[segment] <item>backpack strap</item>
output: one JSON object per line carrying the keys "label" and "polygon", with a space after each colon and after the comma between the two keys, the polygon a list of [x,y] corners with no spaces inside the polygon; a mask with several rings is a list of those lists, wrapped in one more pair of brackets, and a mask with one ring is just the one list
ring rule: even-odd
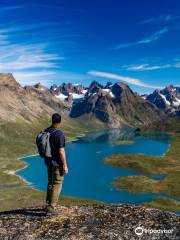
{"label": "backpack strap", "polygon": [[[60,129],[54,129],[51,133],[48,131],[50,135],[50,137],[56,132]],[[52,147],[53,149],[54,147],[52,143],[52,141],[50,141],[50,143]]]}
{"label": "backpack strap", "polygon": [[46,129],[45,128],[44,132],[47,132],[51,135],[57,131],[58,131],[60,130],[56,128],[51,132],[48,130],[53,128],[51,127]]}
{"label": "backpack strap", "polygon": [[55,130],[50,133],[49,131],[50,135],[50,136],[56,132],[60,130],[58,129],[53,129]]}

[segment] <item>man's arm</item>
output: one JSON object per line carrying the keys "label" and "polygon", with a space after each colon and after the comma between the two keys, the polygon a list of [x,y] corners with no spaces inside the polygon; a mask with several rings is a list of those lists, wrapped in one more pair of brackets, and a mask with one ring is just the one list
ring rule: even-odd
{"label": "man's arm", "polygon": [[66,158],[65,148],[63,147],[61,148],[59,148],[59,154],[61,159],[63,163],[63,170],[66,175],[68,173],[68,169],[67,165]]}

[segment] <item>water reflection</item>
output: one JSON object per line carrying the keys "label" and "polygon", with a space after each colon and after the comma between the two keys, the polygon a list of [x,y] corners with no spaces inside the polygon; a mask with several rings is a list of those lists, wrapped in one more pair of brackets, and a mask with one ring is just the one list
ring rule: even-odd
{"label": "water reflection", "polygon": [[120,129],[113,129],[101,131],[97,131],[96,133],[89,133],[85,136],[78,139],[78,143],[101,143],[108,142],[112,144],[117,141],[138,141],[143,139],[144,140],[153,140],[160,141],[165,143],[169,143],[170,141],[170,137],[167,133],[159,132],[142,132],[138,130],[130,128],[122,128]]}

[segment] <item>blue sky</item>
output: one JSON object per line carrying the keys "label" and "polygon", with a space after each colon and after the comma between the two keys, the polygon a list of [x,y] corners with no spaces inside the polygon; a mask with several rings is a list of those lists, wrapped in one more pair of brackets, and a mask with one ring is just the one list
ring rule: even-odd
{"label": "blue sky", "polygon": [[174,0],[88,0],[84,1],[80,0],[31,0],[27,1],[17,0],[0,0],[0,72],[12,72],[20,83],[24,85],[33,84],[39,82],[48,86],[53,83],[60,84],[64,82],[81,83],[86,86],[93,80],[97,80],[103,84],[107,81],[117,82],[122,81],[126,83],[135,91],[142,93],[152,92],[156,88],[160,88],[170,84],[176,85],[180,85],[180,0]]}

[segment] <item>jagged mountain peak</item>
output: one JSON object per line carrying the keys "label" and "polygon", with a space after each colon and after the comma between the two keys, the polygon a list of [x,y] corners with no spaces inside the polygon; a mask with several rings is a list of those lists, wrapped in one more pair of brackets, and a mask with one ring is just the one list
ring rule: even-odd
{"label": "jagged mountain peak", "polygon": [[159,89],[155,89],[154,91],[155,93],[159,93],[161,91]]}
{"label": "jagged mountain peak", "polygon": [[4,73],[0,73],[0,85],[5,86],[16,87],[20,87],[20,85],[15,79],[11,73],[6,73],[8,74]]}
{"label": "jagged mountain peak", "polygon": [[99,88],[103,88],[103,87],[98,81],[94,80],[93,80],[90,85],[89,88],[94,86],[95,85],[101,87]]}
{"label": "jagged mountain peak", "polygon": [[88,89],[87,94],[87,95],[92,94],[98,92],[101,88],[102,90],[103,86],[101,84],[94,80],[95,81],[92,81]]}
{"label": "jagged mountain peak", "polygon": [[172,85],[168,85],[170,86],[166,86],[165,89],[169,91],[171,91],[175,90],[175,87]]}
{"label": "jagged mountain peak", "polygon": [[158,121],[164,117],[163,113],[150,103],[142,98],[131,90],[126,84],[119,82],[121,83],[116,83],[109,89],[100,88],[96,83],[90,85],[91,88],[89,89],[84,99],[76,104],[74,104],[71,110],[71,117],[79,117],[84,114],[93,114],[102,121],[107,123],[111,127],[118,127],[123,125],[123,124],[127,125],[136,126],[140,124],[148,124],[154,121]]}
{"label": "jagged mountain peak", "polygon": [[108,89],[112,88],[113,85],[112,82],[107,82],[107,83],[104,88],[104,89]]}
{"label": "jagged mountain peak", "polygon": [[40,83],[38,83],[33,86],[33,87],[38,90],[41,91],[47,91],[48,90],[45,86]]}
{"label": "jagged mountain peak", "polygon": [[129,87],[127,87],[129,86],[121,82],[117,82],[119,83],[116,83],[113,85],[111,91],[112,89],[112,92],[116,98],[118,100],[122,99],[126,94],[127,98],[131,98],[131,100],[133,95],[133,99],[136,94],[134,93],[133,92]]}
{"label": "jagged mountain peak", "polygon": [[[104,87],[95,80],[91,83],[89,88],[86,88],[81,85],[76,85],[64,83],[59,86],[54,85],[49,89],[38,83],[32,86],[21,87],[19,83],[17,83],[12,74],[0,74],[0,81],[2,85],[0,93],[1,94],[0,103],[1,110],[0,113],[0,118],[8,118],[10,112],[14,114],[14,118],[21,116],[25,118],[31,116],[36,116],[43,111],[49,113],[55,110],[62,111],[71,111],[71,117],[77,117],[86,114],[94,115],[95,116],[102,121],[107,123],[111,127],[120,127],[125,124],[132,126],[136,126],[140,124],[148,124],[161,119],[164,117],[161,112],[154,105],[143,99],[135,93],[125,84],[121,82],[116,83],[112,86],[110,83]],[[81,96],[80,100],[72,102],[76,95]],[[58,99],[60,95],[66,96],[65,97],[63,102]],[[13,86],[18,86],[19,88],[15,87]]]}
{"label": "jagged mountain peak", "polygon": [[124,84],[126,83],[118,82],[119,83],[115,83],[124,90],[125,90],[129,89],[128,85]]}
{"label": "jagged mountain peak", "polygon": [[174,116],[179,116],[180,112],[180,88],[172,85],[170,85],[160,90],[156,90],[152,93],[148,95],[146,99],[150,102],[157,106],[158,108],[163,110],[170,115]]}

